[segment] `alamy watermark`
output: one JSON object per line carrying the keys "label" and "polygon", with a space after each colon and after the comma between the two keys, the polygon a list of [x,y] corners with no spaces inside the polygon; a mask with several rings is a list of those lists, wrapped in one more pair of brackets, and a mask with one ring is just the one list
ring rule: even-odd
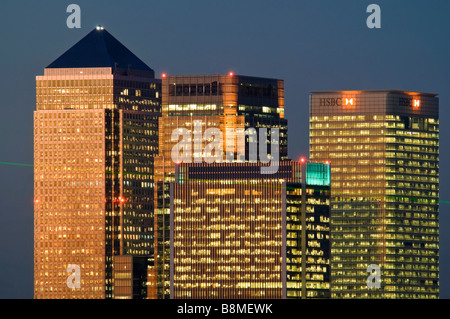
{"label": "alamy watermark", "polygon": [[67,13],[71,13],[67,18],[66,23],[67,27],[72,29],[73,28],[81,28],[81,9],[79,5],[75,4],[69,4],[66,10]]}
{"label": "alamy watermark", "polygon": [[377,4],[371,4],[367,7],[366,11],[367,13],[371,13],[368,17],[366,21],[366,24],[368,28],[372,29],[377,28],[381,28],[381,9],[379,5]]}
{"label": "alamy watermark", "polygon": [[[277,172],[279,167],[280,133],[278,128],[271,128],[269,132],[267,128],[259,128],[258,133],[255,128],[249,128],[245,130],[240,128],[236,129],[227,128],[224,135],[219,128],[208,128],[203,131],[204,122],[202,120],[194,121],[194,127],[192,132],[185,128],[178,128],[173,131],[171,137],[172,142],[179,142],[172,148],[171,155],[172,161],[176,163],[200,163],[245,162],[246,158],[246,145],[248,145],[248,162],[253,163],[258,162],[270,165],[261,167],[261,174],[273,174]],[[268,154],[268,145],[270,145],[270,154]],[[223,148],[225,143],[225,151]]]}
{"label": "alamy watermark", "polygon": [[381,288],[381,270],[379,265],[374,264],[370,264],[367,268],[367,272],[371,275],[369,275],[366,282],[369,289],[377,288]]}
{"label": "alamy watermark", "polygon": [[76,289],[81,287],[81,273],[80,266],[76,264],[69,264],[66,270],[69,274],[69,275],[66,282],[68,288],[72,289]]}

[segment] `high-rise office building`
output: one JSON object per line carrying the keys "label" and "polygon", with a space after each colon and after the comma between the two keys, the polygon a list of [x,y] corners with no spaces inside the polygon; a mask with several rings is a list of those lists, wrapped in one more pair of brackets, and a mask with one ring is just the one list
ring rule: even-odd
{"label": "high-rise office building", "polygon": [[331,173],[329,164],[308,162],[300,159],[301,171],[300,179],[286,182],[286,297],[298,299],[315,298],[330,298],[330,255],[331,251],[330,234],[330,197]]}
{"label": "high-rise office building", "polygon": [[[154,71],[133,54],[102,27],[97,27],[47,67],[43,76],[36,76],[36,110],[34,114],[34,194],[35,198],[34,219],[34,298],[114,298],[114,258],[121,255],[144,258],[152,267],[153,244],[153,156],[158,153],[158,122],[161,104],[161,81],[154,78]],[[68,265],[79,268],[80,287],[73,287],[68,281]],[[128,264],[137,264],[132,258]],[[122,265],[125,260],[118,259]]]}
{"label": "high-rise office building", "polygon": [[[260,138],[266,144],[257,144],[257,151],[260,155],[262,150],[271,155],[271,146],[276,144],[279,149],[279,160],[287,159],[287,121],[284,117],[284,82],[281,80],[235,75],[231,73],[227,75],[169,76],[163,76],[162,83],[162,116],[159,122],[159,156],[155,160],[155,244],[155,259],[157,267],[157,292],[158,298],[168,298],[170,294],[170,207],[169,184],[174,181],[175,165],[171,155],[173,148],[178,141],[172,141],[172,135],[175,129],[185,129],[192,137],[192,162],[201,161],[205,158],[205,145],[211,141],[204,133],[209,128],[218,128],[223,134],[221,144],[224,152],[229,151],[236,154],[241,146],[245,151],[245,159],[249,159],[250,149],[249,145],[261,135],[259,129],[267,129],[267,137]],[[228,133],[231,131],[238,132],[240,130],[247,130],[248,134],[243,142],[234,135]],[[279,141],[274,139],[271,133],[271,128],[279,130]],[[267,150],[262,149],[263,145],[267,146]],[[201,148],[194,147],[201,144]]]}
{"label": "high-rise office building", "polygon": [[[310,159],[316,161],[331,161],[332,188],[331,227],[332,245],[331,278],[332,298],[438,298],[439,294],[439,114],[437,94],[396,91],[334,91],[330,92],[312,92],[310,99]],[[378,267],[377,273],[367,272]]]}
{"label": "high-rise office building", "polygon": [[268,175],[261,174],[262,163],[181,164],[176,166],[176,182],[171,184],[171,251],[171,298],[188,298],[201,299],[218,298],[245,299],[268,298],[330,298],[330,240],[329,236],[330,198],[330,167],[326,164],[286,161],[281,161],[277,173]]}

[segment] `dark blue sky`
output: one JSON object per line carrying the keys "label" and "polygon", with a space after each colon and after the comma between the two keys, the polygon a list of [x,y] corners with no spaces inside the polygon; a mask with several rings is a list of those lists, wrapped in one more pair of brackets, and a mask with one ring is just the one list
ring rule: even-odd
{"label": "dark blue sky", "polygon": [[[338,1],[334,0],[298,1],[229,0],[225,1],[198,0],[182,1],[79,1],[44,1],[2,0],[0,4],[0,109],[0,162],[33,163],[33,111],[35,107],[35,75],[42,75],[45,67],[97,25],[101,24],[114,36],[151,67],[159,78],[161,73],[176,74],[205,74],[234,72],[238,74],[285,79],[286,116],[289,121],[289,154],[293,159],[308,153],[308,92],[320,90],[392,89],[438,93],[440,98],[441,148],[441,201],[450,201],[450,147],[448,118],[450,101],[450,1],[388,1],[370,0]],[[33,171],[31,167],[0,165],[0,298],[33,298]],[[450,232],[446,231],[450,224],[450,204],[442,204],[440,212],[441,226],[441,297],[450,299]],[[66,24],[66,8],[71,2],[81,6],[81,29],[67,29]],[[372,2],[381,6],[381,29],[368,29],[366,25],[366,8]]]}

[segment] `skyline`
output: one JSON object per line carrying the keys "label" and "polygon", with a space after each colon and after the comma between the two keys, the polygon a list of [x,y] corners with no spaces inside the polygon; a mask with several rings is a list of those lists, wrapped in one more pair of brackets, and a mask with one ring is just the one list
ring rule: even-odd
{"label": "skyline", "polygon": [[[302,97],[295,97],[297,89],[294,87],[296,83],[308,81],[308,76],[306,76],[300,80],[292,80],[293,77],[298,75],[291,71],[289,67],[283,64],[282,63],[281,68],[276,71],[273,69],[277,63],[271,63],[270,54],[262,54],[263,58],[259,58],[266,62],[258,63],[253,61],[248,55],[246,59],[240,58],[237,53],[226,56],[231,58],[223,59],[230,62],[219,66],[207,60],[205,64],[200,61],[195,60],[197,59],[202,60],[202,57],[208,56],[207,54],[190,52],[188,56],[193,58],[200,67],[194,65],[197,64],[181,63],[176,61],[172,63],[167,60],[162,66],[158,65],[152,61],[160,59],[163,54],[156,54],[156,58],[151,50],[146,53],[142,48],[145,47],[141,39],[147,33],[139,27],[140,19],[138,24],[134,26],[135,31],[129,32],[125,30],[133,30],[133,26],[125,27],[114,26],[114,22],[106,23],[101,23],[109,30],[128,47],[129,47],[146,63],[151,67],[155,69],[157,78],[160,78],[162,71],[166,72],[168,75],[179,74],[209,74],[217,72],[226,73],[230,70],[238,74],[245,74],[259,76],[257,75],[280,78],[285,80],[286,86],[286,118],[290,120],[291,122],[289,133],[290,138],[289,143],[290,157],[296,159],[301,154],[307,155],[308,151],[306,146],[308,142],[307,133],[305,135],[304,131],[307,131],[307,104],[307,94],[301,93]],[[5,109],[5,117],[2,118],[2,129],[8,128],[3,133],[14,132],[14,130],[18,129],[22,132],[26,132],[28,134],[16,134],[17,139],[11,139],[13,143],[6,140],[2,141],[2,153],[0,160],[7,162],[24,163],[31,163],[30,156],[32,152],[32,148],[30,148],[30,142],[32,134],[30,135],[32,130],[29,126],[25,127],[25,125],[15,125],[13,128],[8,122],[15,122],[9,119],[21,118],[22,112],[26,119],[28,115],[28,124],[30,124],[30,112],[34,107],[34,103],[26,103],[27,107],[23,104],[24,100],[33,100],[34,96],[34,89],[30,85],[30,81],[34,83],[34,75],[42,73],[42,69],[52,61],[56,56],[60,54],[93,28],[94,24],[87,28],[87,24],[89,20],[89,14],[86,18],[82,10],[83,19],[81,30],[70,30],[65,28],[64,24],[66,16],[62,9],[64,9],[67,4],[62,4],[58,10],[59,19],[54,19],[59,22],[59,28],[51,31],[50,34],[58,33],[67,35],[60,41],[47,41],[50,39],[46,36],[43,36],[42,42],[46,48],[46,50],[41,49],[37,54],[31,56],[33,60],[39,60],[37,61],[33,61],[32,67],[29,67],[26,72],[20,73],[15,73],[7,72],[12,74],[16,77],[23,78],[25,73],[28,74],[33,70],[34,74],[30,79],[28,75],[28,80],[24,82],[31,90],[20,87],[21,91],[19,92],[30,92],[22,95],[20,94],[13,99],[10,95],[16,90],[7,89],[10,84],[22,83],[23,82],[11,81],[2,82],[2,94],[4,92],[5,100],[16,103],[21,107],[17,109],[11,108]],[[324,84],[319,80],[320,84],[316,83],[305,85],[300,85],[302,92],[308,92],[320,90],[335,90],[340,88],[348,90],[368,88],[373,89],[385,89],[389,88],[403,90],[410,90],[434,92],[439,93],[442,114],[440,118],[445,119],[445,114],[448,114],[448,110],[445,110],[449,100],[448,93],[445,89],[438,90],[439,87],[445,88],[444,80],[442,83],[434,85],[429,83],[431,77],[419,79],[410,76],[406,76],[407,72],[398,72],[404,74],[401,76],[393,76],[394,80],[386,80],[390,75],[397,74],[397,72],[388,73],[383,75],[379,74],[380,79],[370,78],[371,72],[364,72],[358,73],[360,78],[357,80],[350,79],[349,72],[344,73],[341,73],[344,79],[336,76],[331,76],[330,79],[325,79]],[[2,200],[2,204],[1,212],[3,221],[7,221],[3,225],[10,225],[9,227],[1,226],[5,227],[2,232],[2,239],[16,238],[18,234],[11,234],[11,230],[17,230],[17,225],[24,225],[25,227],[22,233],[30,233],[26,231],[26,227],[30,228],[30,215],[25,212],[31,212],[30,208],[32,204],[33,195],[29,196],[23,194],[30,194],[30,187],[22,184],[12,184],[12,187],[6,182],[13,174],[15,179],[24,181],[25,180],[30,180],[30,174],[32,177],[32,171],[19,171],[18,168],[12,168],[8,166],[1,165],[1,173],[4,177],[4,181],[2,181],[2,196],[6,200]],[[358,12],[359,16],[359,20],[354,18],[350,19],[353,23],[356,19],[361,22],[358,26],[356,23],[351,27],[356,27],[361,29],[361,32],[365,33],[368,37],[372,37],[379,41],[380,41],[380,33],[383,34],[388,28],[391,15],[390,16],[389,8],[396,8],[396,5],[389,5],[385,2],[381,1],[379,3],[383,11],[383,26],[381,30],[372,31],[367,29],[363,24],[365,20],[365,14],[363,9],[367,5],[361,4],[363,5],[348,4],[347,8],[350,12],[348,16],[352,18],[351,12]],[[25,267],[22,263],[14,263],[23,258],[21,256],[15,255],[12,251],[14,247],[9,248],[4,245],[12,240],[2,240],[2,251],[6,252],[10,259],[2,259],[2,264],[0,268],[9,270],[9,273],[17,274],[21,270],[29,269],[29,265]],[[18,285],[11,286],[12,282],[10,278],[1,278],[2,287],[9,287],[20,290],[13,292],[12,296],[14,295],[26,297],[23,291],[27,290],[24,288],[22,292],[19,287],[24,287],[29,286],[30,282],[26,280],[27,276],[23,276],[22,281],[18,280]],[[442,124],[441,133],[441,142],[445,145],[441,145],[441,161],[445,164],[445,154],[448,154],[448,142],[446,138],[446,130],[448,129],[443,122]],[[449,198],[448,193],[448,187],[449,183],[448,178],[446,181],[446,168],[444,165],[441,169],[441,174],[442,178],[441,183],[441,199]],[[431,73],[440,76],[441,81],[445,79],[445,72],[444,71],[449,69],[448,60],[445,64],[443,59],[439,60],[442,64],[442,71]],[[2,52],[2,67],[7,70],[11,70],[9,64],[4,61],[12,61],[5,58],[5,53],[7,56],[12,48],[8,48]],[[413,74],[423,72],[427,73],[422,68],[434,63],[430,60],[430,64],[424,63],[418,65],[414,64],[414,71],[409,71]],[[448,218],[445,220],[445,216],[449,209],[444,204],[441,208],[441,226],[444,226],[446,221],[448,226]],[[441,275],[441,292],[442,297],[445,297],[445,287],[448,287],[448,279]],[[310,61],[315,61],[315,63],[319,64],[323,61],[326,66],[331,62],[325,60],[320,60],[320,57],[316,60],[309,56]],[[89,5],[86,2],[78,1],[82,9],[88,7],[95,8],[95,4]],[[440,6],[435,4],[431,4],[430,7],[422,8],[428,14],[431,6],[437,7],[441,8],[439,13],[444,10],[440,7],[445,7],[445,5]],[[6,211],[17,211],[17,210],[21,212],[16,216],[6,216]],[[429,30],[432,26],[436,26],[439,19],[429,20],[430,24],[426,30]],[[13,198],[20,198],[21,203],[19,205],[19,209],[15,209]],[[323,12],[326,16],[326,9],[319,10],[317,5],[313,4],[308,7],[309,9],[312,7],[318,12]],[[413,10],[419,10],[411,8],[402,8],[402,16],[397,18],[401,20],[406,15],[403,9],[408,9],[407,13]],[[318,66],[320,71],[319,73],[324,77],[329,74],[324,71],[325,66]],[[417,45],[417,50],[421,53],[413,52],[416,57],[425,51],[428,51]],[[439,56],[437,48],[440,44],[435,44],[435,47],[427,48]],[[27,247],[29,252],[29,242],[19,241],[20,245],[18,247]],[[243,47],[250,51],[254,50],[254,47],[251,42]],[[304,117],[303,121],[306,125],[296,125],[295,119],[299,118],[300,120]],[[445,247],[449,247],[441,244],[441,251],[442,253],[441,258],[445,258]],[[3,289],[0,294],[0,297],[8,297],[8,292]],[[444,272],[443,266],[448,265],[448,261],[446,264],[442,259],[441,266],[441,274]],[[448,52],[448,44],[441,53],[444,57]],[[19,25],[15,32],[20,32],[22,28],[26,29],[26,27]],[[23,187],[25,190],[22,195],[20,192],[14,191]],[[16,270],[9,268],[14,266],[17,264],[22,265]],[[173,48],[183,47],[183,40],[180,44],[176,44]],[[132,37],[123,36],[121,35],[126,33],[135,35]],[[280,10],[288,16],[289,16],[289,10]],[[183,53],[179,52],[174,56],[183,56]],[[351,71],[355,71],[357,68],[347,67]],[[3,22],[8,22],[8,17],[4,17]],[[312,77],[313,82],[318,82],[317,78]],[[360,84],[356,85],[356,83],[366,83],[362,88]],[[444,235],[444,240],[447,235],[443,232],[441,236]],[[287,62],[292,62],[294,59],[288,59]],[[300,138],[296,137],[303,131]],[[19,147],[22,145],[28,145],[28,147]],[[362,40],[364,39],[358,39],[360,40],[367,45],[368,44]],[[284,52],[283,54],[289,55],[289,52]],[[12,66],[19,67],[19,66],[13,63]],[[375,74],[378,73],[371,68],[370,68]],[[297,101],[297,104],[290,102],[291,101]],[[8,223],[8,219],[13,221],[9,224]],[[18,223],[19,220],[22,220],[22,224]],[[448,31],[448,27],[442,29]],[[312,52],[319,52],[316,50],[312,50]],[[360,51],[367,53],[364,49]],[[16,59],[13,61],[20,61],[20,59]],[[8,5],[2,4],[0,7]],[[2,12],[6,12],[8,10],[2,10]],[[145,25],[144,17],[142,21]],[[32,39],[28,38],[32,43],[33,43]],[[138,51],[142,49],[144,53]],[[28,67],[26,62],[24,67]],[[338,69],[342,68],[342,66],[338,66]],[[102,11],[99,8],[98,13]],[[161,41],[167,45],[167,42]],[[400,67],[401,71],[405,69]],[[335,71],[331,73],[340,73]],[[222,6],[218,4],[214,6]],[[346,24],[350,24],[348,20]],[[405,50],[410,53],[412,51]],[[406,59],[408,59],[408,55],[406,55]],[[367,81],[361,80],[363,79],[367,79]],[[19,177],[23,175],[23,179]],[[423,34],[423,30],[422,33],[418,32],[419,34]],[[250,62],[249,65],[245,62]],[[275,55],[277,53],[271,52]],[[391,83],[387,85],[386,82]],[[30,258],[24,258],[26,259],[30,260]],[[5,35],[3,32],[2,37]],[[388,61],[392,62],[389,58]],[[54,11],[57,11],[55,7]],[[280,12],[278,15],[282,15]],[[309,75],[313,75],[311,72]],[[311,88],[308,90],[305,88]],[[21,210],[20,207],[24,207]],[[446,242],[448,243],[448,237]],[[394,54],[397,58],[399,57]],[[298,58],[300,61],[301,57]],[[30,274],[28,274],[29,279]],[[108,12],[107,7],[106,10]]]}

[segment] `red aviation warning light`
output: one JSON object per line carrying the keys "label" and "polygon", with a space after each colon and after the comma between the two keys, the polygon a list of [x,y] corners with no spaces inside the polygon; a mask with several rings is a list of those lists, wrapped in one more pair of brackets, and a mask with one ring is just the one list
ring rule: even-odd
{"label": "red aviation warning light", "polygon": [[307,160],[303,157],[301,157],[300,160],[301,163],[303,163]]}
{"label": "red aviation warning light", "polygon": [[166,73],[162,73],[162,78],[166,78],[167,76],[167,74]]}
{"label": "red aviation warning light", "polygon": [[229,72],[229,76],[234,76],[234,73],[233,72]]}
{"label": "red aviation warning light", "polygon": [[[114,202],[112,203],[120,203],[122,204],[126,202],[126,199],[124,197],[120,196],[112,201]],[[105,201],[106,203],[106,198]]]}

